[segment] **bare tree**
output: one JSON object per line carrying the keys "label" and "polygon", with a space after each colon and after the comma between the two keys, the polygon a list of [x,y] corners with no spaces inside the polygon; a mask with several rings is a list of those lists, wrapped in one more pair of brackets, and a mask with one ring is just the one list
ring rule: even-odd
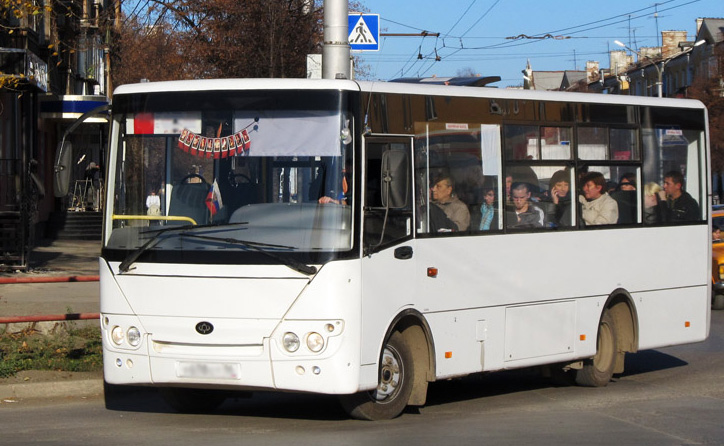
{"label": "bare tree", "polygon": [[152,80],[202,78],[257,77],[306,77],[306,54],[321,52],[322,18],[321,0],[211,0],[155,0],[152,7],[142,17],[126,18],[123,26],[117,31],[114,78],[116,84],[131,82],[144,78]]}
{"label": "bare tree", "polygon": [[700,100],[707,106],[709,117],[710,140],[712,172],[724,172],[724,45],[720,44],[714,48],[714,60],[716,65],[712,71],[713,76],[699,76],[693,83],[689,90],[689,96]]}

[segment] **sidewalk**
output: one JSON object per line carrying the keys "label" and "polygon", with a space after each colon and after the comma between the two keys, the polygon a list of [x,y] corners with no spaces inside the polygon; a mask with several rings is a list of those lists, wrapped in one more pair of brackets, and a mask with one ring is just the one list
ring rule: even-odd
{"label": "sidewalk", "polygon": [[[31,251],[28,272],[0,272],[0,316],[25,316],[55,314],[65,314],[69,308],[73,312],[99,312],[99,284],[93,279],[99,275],[98,259],[101,246],[100,241],[72,240],[44,240]],[[8,405],[27,398],[84,397],[103,394],[102,372],[85,373],[49,371],[24,371],[11,378],[0,378],[0,405]],[[72,279],[81,277],[91,279],[85,283],[52,282],[52,280]],[[58,324],[51,322],[39,322],[36,327],[42,329],[41,324],[52,325]],[[29,283],[11,282],[11,280],[32,279]],[[98,324],[97,320],[85,322]]]}
{"label": "sidewalk", "polygon": [[42,240],[32,250],[29,257],[29,267],[27,272],[0,272],[0,278],[14,278],[45,276],[98,276],[98,259],[101,248],[101,242],[90,240],[47,240]]}

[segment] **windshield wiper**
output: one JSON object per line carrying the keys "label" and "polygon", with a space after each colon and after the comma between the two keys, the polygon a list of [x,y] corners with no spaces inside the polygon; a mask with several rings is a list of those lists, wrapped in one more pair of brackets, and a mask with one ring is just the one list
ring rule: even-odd
{"label": "windshield wiper", "polygon": [[162,235],[168,232],[175,231],[180,231],[182,235],[186,231],[194,229],[206,228],[213,227],[218,228],[228,226],[245,225],[249,222],[241,222],[237,223],[218,225],[220,224],[188,225],[173,226],[145,231],[139,235],[145,235],[151,233],[155,234],[148,241],[131,253],[123,260],[119,266],[119,271],[122,273],[128,272],[132,264],[144,253],[158,244],[163,239]]}
{"label": "windshield wiper", "polygon": [[272,244],[236,239],[234,238],[209,236],[201,234],[193,234],[185,232],[178,235],[181,237],[206,240],[238,245],[251,249],[256,252],[263,254],[275,260],[296,271],[306,275],[314,275],[318,269],[314,266],[305,264],[290,258],[283,257],[261,248],[295,249],[290,246]]}

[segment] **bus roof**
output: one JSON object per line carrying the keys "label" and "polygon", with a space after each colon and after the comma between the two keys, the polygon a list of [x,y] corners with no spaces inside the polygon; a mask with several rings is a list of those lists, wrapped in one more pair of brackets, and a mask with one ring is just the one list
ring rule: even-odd
{"label": "bus roof", "polygon": [[271,90],[346,90],[359,91],[360,87],[356,82],[347,80],[304,79],[294,78],[275,79],[261,78],[232,78],[226,79],[183,80],[179,81],[147,82],[122,85],[114,89],[114,94],[130,94],[162,92],[216,91]]}
{"label": "bus roof", "polygon": [[261,79],[246,78],[242,79],[220,79],[150,82],[121,85],[114,91],[114,95],[136,94],[164,92],[214,91],[273,90],[323,90],[356,91],[396,94],[421,94],[433,96],[471,97],[498,99],[533,100],[560,102],[599,103],[625,105],[636,105],[704,109],[704,104],[697,100],[673,98],[665,98],[552,91],[541,91],[517,89],[508,89],[415,83],[313,79]]}
{"label": "bus roof", "polygon": [[438,96],[469,97],[488,98],[495,99],[534,100],[558,102],[597,103],[628,105],[658,106],[686,108],[705,108],[704,104],[697,100],[689,99],[647,97],[624,95],[617,95],[586,93],[579,93],[560,91],[543,91],[519,89],[506,89],[445,85],[434,85],[415,83],[369,82],[359,82],[362,91],[368,91],[380,93],[419,94]]}

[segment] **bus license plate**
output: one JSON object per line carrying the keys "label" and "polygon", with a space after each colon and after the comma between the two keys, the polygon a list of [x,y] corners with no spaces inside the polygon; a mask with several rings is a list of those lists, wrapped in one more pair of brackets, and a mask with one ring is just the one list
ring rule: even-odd
{"label": "bus license plate", "polygon": [[219,379],[240,379],[240,365],[232,363],[211,363],[189,362],[177,362],[176,371],[177,377],[182,378],[196,378]]}

